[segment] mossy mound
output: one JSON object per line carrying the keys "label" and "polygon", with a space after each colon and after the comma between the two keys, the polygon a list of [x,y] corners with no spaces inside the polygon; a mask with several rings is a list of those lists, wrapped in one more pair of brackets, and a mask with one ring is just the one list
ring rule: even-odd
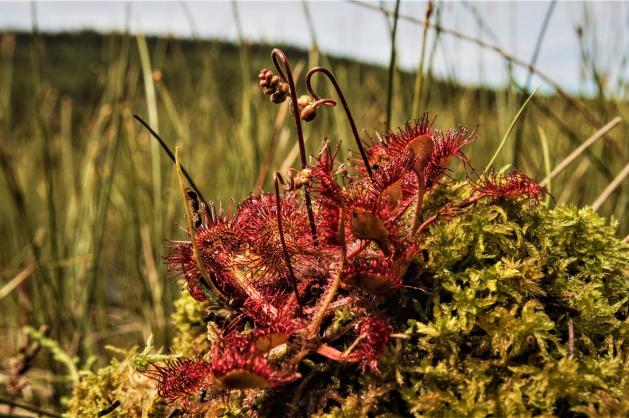
{"label": "mossy mound", "polygon": [[[615,237],[615,224],[601,218],[589,208],[561,207],[548,211],[544,206],[506,200],[472,206],[452,219],[438,223],[426,232],[422,248],[405,277],[403,290],[387,298],[373,301],[383,306],[394,329],[393,338],[379,364],[379,373],[357,373],[357,366],[345,364],[330,365],[305,360],[299,370],[302,378],[288,385],[268,391],[231,391],[222,396],[209,397],[206,416],[314,416],[326,417],[485,416],[629,416],[629,246]],[[104,409],[117,398],[122,404],[111,416],[137,416],[156,396],[154,386],[137,381],[126,362],[114,364],[96,373],[85,372],[70,402],[70,416],[80,416]],[[177,305],[177,350],[189,356],[206,354],[213,310],[184,295]],[[439,186],[426,201],[426,215],[448,201],[466,197],[470,188],[462,184]],[[340,328],[352,314],[345,306],[334,315]],[[158,407],[152,414],[164,412]]]}
{"label": "mossy mound", "polygon": [[95,371],[87,370],[80,371],[79,380],[74,386],[72,398],[68,401],[68,410],[65,416],[70,417],[95,417],[99,416],[118,417],[160,417],[168,415],[166,406],[157,394],[155,381],[139,373],[132,365],[131,361],[136,352],[135,348],[122,360],[112,359],[110,364]]}
{"label": "mossy mound", "polygon": [[387,370],[360,383],[361,391],[387,393],[383,396],[349,396],[327,416],[361,416],[391,412],[403,416],[629,416],[629,343],[627,246],[614,237],[614,228],[587,208],[562,207],[549,211],[542,207],[506,205],[478,206],[461,217],[433,228],[426,238],[426,248],[415,281],[431,289],[425,296],[407,292],[403,301],[407,323],[406,335],[410,338],[392,346],[385,361]]}

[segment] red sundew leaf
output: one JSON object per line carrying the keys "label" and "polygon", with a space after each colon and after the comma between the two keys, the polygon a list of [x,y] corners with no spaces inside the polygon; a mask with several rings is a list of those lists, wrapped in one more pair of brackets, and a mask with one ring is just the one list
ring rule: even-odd
{"label": "red sundew leaf", "polygon": [[[382,165],[386,163],[390,158],[389,153],[385,145],[381,142],[377,142],[372,140],[373,144],[371,145],[365,150],[368,157],[368,161],[374,172],[380,169]],[[362,159],[354,158],[352,161],[352,166],[357,168],[359,173],[363,174],[364,177],[367,173],[362,161]]]}
{"label": "red sundew leaf", "polygon": [[390,130],[385,134],[382,142],[388,153],[392,157],[407,153],[413,141],[422,136],[434,137],[432,127],[434,120],[430,121],[428,117],[428,113],[424,113],[421,118],[416,120],[407,122],[403,127],[401,127],[396,131]]}
{"label": "red sundew leaf", "polygon": [[206,254],[226,253],[230,254],[238,251],[243,242],[243,240],[235,229],[233,221],[228,222],[220,221],[209,225],[205,225],[199,228],[196,232],[196,241],[200,251]]}
{"label": "red sundew leaf", "polygon": [[432,139],[433,148],[429,160],[423,170],[426,187],[431,187],[446,173],[448,165],[453,156],[462,160],[467,165],[468,161],[462,151],[463,147],[475,139],[476,127],[469,135],[466,128],[454,129],[443,132],[432,128],[435,119],[429,120],[427,112],[420,119],[408,122],[396,131],[390,130],[384,134],[381,142],[375,143],[366,150],[369,159],[375,172],[381,169],[388,162],[409,152],[409,149],[413,149],[413,143],[418,137],[426,136]]}
{"label": "red sundew leaf", "polygon": [[382,257],[356,257],[349,261],[343,271],[342,278],[343,282],[351,286],[358,287],[371,294],[380,295],[386,295],[400,288],[402,284],[402,278],[396,266],[388,260]]}
{"label": "red sundew leaf", "polygon": [[488,197],[495,199],[503,198],[512,200],[520,198],[525,198],[537,202],[544,198],[548,193],[547,189],[528,176],[515,169],[506,174],[499,174],[493,169],[488,174],[481,178],[476,182],[468,181],[473,190],[473,196],[477,198]]}
{"label": "red sundew leaf", "polygon": [[175,273],[174,278],[183,277],[186,283],[186,288],[195,300],[202,302],[208,300],[200,287],[200,280],[203,280],[202,276],[195,261],[191,243],[187,242],[185,243],[176,243],[171,246],[170,253],[165,259],[167,264],[167,271]]}
{"label": "red sundew leaf", "polygon": [[[252,273],[256,285],[278,285],[287,281],[289,273],[284,256],[277,220],[277,206],[276,197],[271,194],[264,193],[257,196],[251,196],[239,205],[235,220],[237,227],[238,234],[248,246],[248,254],[243,259],[246,269]],[[288,254],[297,276],[302,271],[314,263],[313,257],[315,256],[308,222],[307,213],[302,205],[298,204],[294,193],[288,193],[280,199],[281,216],[285,243]]]}
{"label": "red sundew leaf", "polygon": [[390,248],[392,235],[386,225],[384,219],[377,214],[370,210],[354,204],[350,212],[350,229],[352,233],[356,238],[374,241],[382,251],[385,256],[389,256],[391,252]]}
{"label": "red sundew leaf", "polygon": [[252,299],[248,299],[243,306],[242,312],[259,327],[270,332],[279,332],[291,335],[293,331],[302,327],[302,319],[298,317],[298,306],[294,297],[294,293],[286,286],[283,291],[279,290],[273,294],[261,293],[266,303],[278,307],[276,313],[271,313],[266,309],[259,302]]}
{"label": "red sundew leaf", "polygon": [[253,341],[257,350],[264,353],[282,344],[286,343],[295,332],[306,328],[304,322],[295,318],[288,316],[279,315],[273,322],[262,328],[256,328],[252,334]]}
{"label": "red sundew leaf", "polygon": [[[216,216],[214,222],[209,222],[207,217],[205,223],[196,229],[195,238],[199,251],[200,258],[205,268],[222,292],[232,297],[241,299],[242,295],[230,272],[234,255],[242,245],[242,241],[233,228],[232,221],[227,217]],[[171,253],[165,258],[169,271],[177,273],[175,277],[183,277],[192,296],[199,301],[204,301],[208,299],[201,289],[204,279],[195,260],[191,242],[176,242],[171,247]]]}
{"label": "red sundew leaf", "polygon": [[170,401],[178,400],[183,401],[192,396],[196,396],[200,390],[209,385],[209,381],[211,376],[210,364],[202,360],[177,359],[168,362],[163,366],[153,364],[153,368],[144,373],[158,382],[158,395]]}
{"label": "red sundew leaf", "polygon": [[367,316],[361,322],[359,326],[359,336],[362,340],[349,356],[350,360],[360,362],[362,369],[369,367],[373,372],[378,372],[378,360],[389,342],[392,331],[391,325],[385,320],[371,316]]}
{"label": "red sundew leaf", "polygon": [[338,246],[342,244],[340,230],[340,224],[341,209],[345,204],[346,199],[342,189],[332,174],[333,166],[333,158],[329,152],[329,147],[327,144],[316,158],[316,162],[311,168],[311,178],[314,185],[313,190],[317,197],[316,202],[318,206],[319,220],[318,228],[321,241],[325,245],[329,245]]}
{"label": "red sundew leaf", "polygon": [[[405,205],[401,204],[394,208],[390,205],[390,199],[374,192],[372,188],[365,183],[351,185],[346,192],[347,198],[348,229],[351,234],[345,234],[356,239],[370,240],[376,243],[386,257],[398,252],[404,241],[398,230],[400,217],[398,215],[405,210]],[[408,202],[408,198],[403,201]]]}
{"label": "red sundew leaf", "polygon": [[272,367],[257,348],[253,338],[236,335],[231,335],[213,346],[213,358],[211,366],[214,383],[218,386],[225,389],[261,389],[275,387],[288,383],[297,379],[299,375],[289,368],[285,369]]}
{"label": "red sundew leaf", "polygon": [[410,176],[413,164],[413,154],[407,153],[399,156],[381,165],[379,169],[374,172],[373,182],[366,183],[372,186],[370,192],[374,198],[379,199],[392,210],[398,208],[403,202],[411,197],[416,193],[417,189],[413,183],[415,176]]}
{"label": "red sundew leaf", "polygon": [[440,131],[435,131],[433,138],[433,153],[429,162],[424,171],[425,182],[427,187],[430,187],[439,181],[440,178],[446,173],[449,164],[452,158],[456,157],[462,161],[465,165],[469,164],[466,156],[462,153],[462,148],[476,139],[477,126],[469,135],[467,128],[461,128],[457,130],[451,129],[444,132]]}

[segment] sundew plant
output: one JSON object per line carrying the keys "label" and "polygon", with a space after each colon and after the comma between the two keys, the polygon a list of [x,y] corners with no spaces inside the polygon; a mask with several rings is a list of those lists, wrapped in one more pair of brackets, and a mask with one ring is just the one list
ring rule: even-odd
{"label": "sundew plant", "polygon": [[[272,103],[290,102],[302,165],[284,174],[274,172],[274,190],[253,195],[241,202],[218,205],[206,201],[180,162],[178,151],[173,157],[185,206],[185,240],[169,241],[168,269],[184,286],[174,317],[178,333],[166,354],[148,346],[141,354],[134,350],[99,371],[82,370],[68,405],[68,416],[227,416],[274,417],[293,416],[351,417],[462,416],[629,416],[629,284],[627,280],[628,247],[614,236],[614,226],[587,208],[561,207],[549,211],[543,202],[549,195],[546,189],[518,170],[476,169],[463,152],[473,145],[482,128],[439,129],[436,116],[426,113],[396,129],[362,140],[337,79],[327,68],[314,67],[305,75],[306,94],[300,96],[287,58],[281,50],[272,51],[273,70],[261,69],[258,83]],[[346,114],[356,151],[347,161],[338,161],[339,141],[323,137],[320,153],[307,157],[301,125],[336,107]],[[337,97],[320,97],[312,86],[316,76],[329,81]],[[455,180],[449,166],[454,163],[463,165],[467,177]]]}

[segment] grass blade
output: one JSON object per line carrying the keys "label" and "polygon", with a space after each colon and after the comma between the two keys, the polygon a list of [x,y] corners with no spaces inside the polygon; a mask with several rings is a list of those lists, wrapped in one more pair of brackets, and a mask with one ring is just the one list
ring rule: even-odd
{"label": "grass blade", "polygon": [[393,23],[391,31],[391,50],[388,74],[387,99],[386,106],[387,113],[386,122],[387,131],[391,127],[393,90],[395,70],[396,54],[396,38],[398,22],[399,12],[400,0],[396,0],[395,10],[393,16]]}
{"label": "grass blade", "polygon": [[598,210],[605,202],[616,188],[621,185],[623,181],[629,174],[629,163],[623,169],[604,190],[594,202],[591,206],[594,210]]}
{"label": "grass blade", "polygon": [[[138,34],[136,37],[140,59],[145,91],[149,123],[157,133],[159,130],[159,123],[158,118],[155,87],[154,85],[150,57],[146,40],[143,34]],[[150,142],[151,158],[151,166],[153,195],[156,217],[154,225],[155,229],[154,232],[157,244],[157,238],[162,236],[161,214],[163,213],[162,190],[161,167],[161,157],[158,144]]]}
{"label": "grass blade", "polygon": [[544,186],[551,180],[560,173],[588,148],[598,140],[603,137],[612,129],[622,122],[622,118],[619,115],[600,129],[593,135],[584,142],[556,166],[550,174],[546,176],[540,184]]}
{"label": "grass blade", "polygon": [[528,104],[538,91],[539,87],[532,92],[520,108],[515,116],[506,132],[498,146],[494,154],[486,166],[483,172],[487,172],[494,162],[497,157],[504,146],[508,138],[522,114],[526,108]]}
{"label": "grass blade", "polygon": [[[550,154],[548,145],[548,141],[545,133],[541,126],[538,129],[541,144],[544,164],[545,174],[548,177],[551,171]],[[551,182],[548,182],[547,189],[550,194],[546,195],[545,203],[547,207],[549,206],[551,199],[550,193],[552,193]]]}
{"label": "grass blade", "polygon": [[413,99],[411,117],[417,117],[419,113],[419,107],[421,100],[424,81],[424,66],[427,38],[429,23],[433,10],[432,0],[427,3],[426,9],[425,20],[423,28],[421,47],[420,55],[420,59],[416,75],[414,94]]}

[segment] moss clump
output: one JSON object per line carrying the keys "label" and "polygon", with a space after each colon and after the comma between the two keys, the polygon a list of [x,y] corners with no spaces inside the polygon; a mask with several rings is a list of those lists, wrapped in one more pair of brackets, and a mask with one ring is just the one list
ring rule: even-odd
{"label": "moss clump", "polygon": [[131,359],[136,354],[136,350],[132,350],[124,360],[111,359],[110,364],[96,371],[86,370],[79,371],[79,381],[74,385],[72,396],[68,403],[68,410],[64,416],[68,417],[95,417],[105,414],[109,417],[161,417],[167,415],[165,404],[157,394],[155,381],[138,373],[131,365]]}
{"label": "moss clump", "polygon": [[[539,206],[520,207],[505,204],[476,207],[461,217],[433,228],[426,238],[426,250],[414,278],[416,284],[430,287],[428,296],[406,294],[402,303],[414,307],[406,310],[408,338],[391,347],[383,364],[383,373],[358,383],[349,395],[323,417],[352,417],[395,412],[396,416],[576,416],[580,414],[593,417],[629,415],[629,345],[626,338],[629,327],[628,313],[627,246],[614,237],[614,228],[588,208],[561,207],[551,211]],[[570,348],[569,321],[573,321],[574,347]],[[370,401],[373,392],[380,392],[379,402]]]}
{"label": "moss clump", "polygon": [[173,351],[187,357],[194,357],[209,350],[207,321],[206,320],[207,312],[212,309],[205,304],[197,301],[186,291],[182,291],[181,296],[174,304],[175,308],[172,317],[176,330],[172,347]]}
{"label": "moss clump", "polygon": [[[521,206],[500,202],[494,205],[478,206],[450,222],[437,225],[427,234],[425,250],[409,283],[422,287],[426,295],[409,290],[397,304],[405,308],[398,320],[407,320],[406,338],[390,346],[382,365],[382,373],[359,380],[340,391],[347,393],[322,417],[387,416],[573,416],[608,417],[629,415],[629,344],[627,340],[629,283],[627,276],[628,246],[614,237],[614,224],[608,224],[589,208],[561,207],[549,211],[540,206]],[[574,343],[569,336],[570,321],[574,332]],[[451,189],[442,189],[441,194],[456,193]]]}
{"label": "moss clump", "polygon": [[[502,205],[479,206],[451,222],[435,226],[426,237],[426,258],[417,282],[428,281],[433,285],[429,296],[412,299],[417,315],[409,314],[407,334],[410,338],[390,354],[389,376],[411,413],[418,416],[522,416],[545,415],[573,416],[577,412],[595,416],[605,410],[627,416],[629,348],[626,338],[629,325],[627,296],[629,292],[627,276],[628,246],[614,237],[614,225],[609,225],[589,208],[562,207],[549,211],[539,206],[517,206],[506,203]],[[570,326],[575,340],[570,339]]]}

